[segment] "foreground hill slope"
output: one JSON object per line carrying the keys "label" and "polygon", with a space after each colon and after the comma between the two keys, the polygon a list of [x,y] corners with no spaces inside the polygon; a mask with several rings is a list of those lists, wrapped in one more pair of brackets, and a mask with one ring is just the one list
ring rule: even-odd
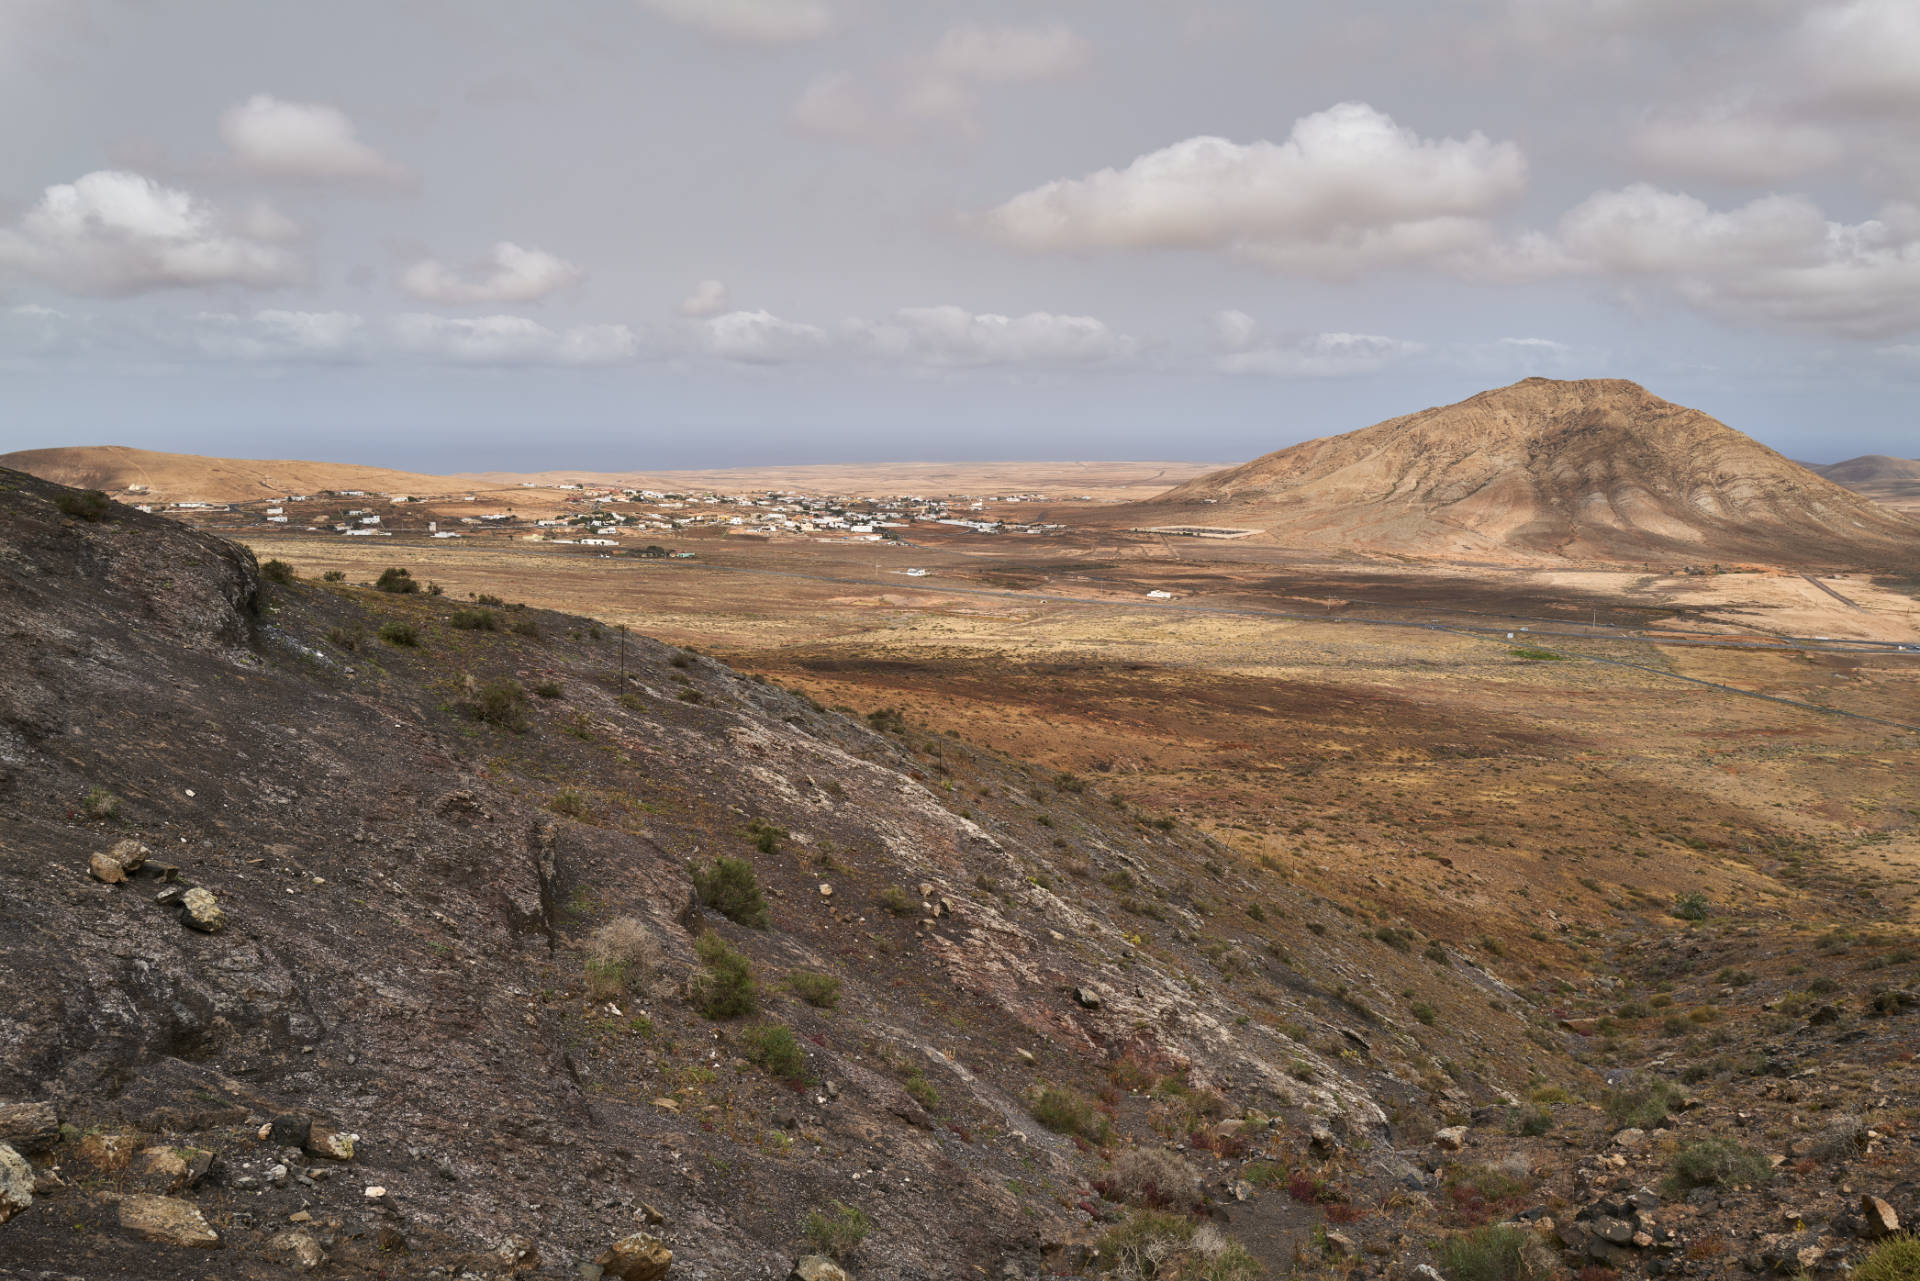
{"label": "foreground hill slope", "polygon": [[1556,381],[1534,378],[1451,405],[1400,417],[1348,434],[1315,440],[1191,481],[1128,513],[1148,525],[1254,526],[1290,544],[1364,549],[1417,556],[1633,561],[1657,559],[1875,565],[1920,551],[1920,525],[1813,473],[1705,414],[1660,399],[1633,383],[1616,380]]}
{"label": "foreground hill slope", "polygon": [[244,502],[331,489],[414,494],[446,494],[470,483],[461,480],[359,465],[293,460],[243,460],[145,450],[122,446],[77,446],[20,451],[0,455],[0,468],[9,468],[72,487],[97,489],[115,494],[140,493],[161,501]]}
{"label": "foreground hill slope", "polygon": [[[1204,837],[1012,763],[880,718],[884,732],[700,657],[555,614],[354,586],[272,581],[241,547],[3,470],[0,477],[0,1141],[18,1142],[35,1165],[32,1203],[0,1225],[0,1276],[203,1277],[211,1244],[223,1278],[269,1277],[324,1253],[332,1275],[574,1276],[614,1241],[643,1232],[674,1252],[673,1277],[781,1277],[802,1250],[837,1244],[866,1278],[1032,1277],[1117,1211],[1093,1186],[1132,1147],[1192,1133],[1198,1159],[1164,1196],[1213,1202],[1225,1223],[1248,1146],[1238,1130],[1328,1156],[1413,1126],[1423,1144],[1434,1113],[1511,1097],[1497,1082],[1440,1058],[1512,1054],[1515,1079],[1572,1070],[1527,1040],[1549,1026],[1488,973],[1389,949],[1309,893],[1251,882]],[[1440,1008],[1479,1012],[1427,1047],[1393,993],[1418,981]],[[1272,1214],[1244,1228],[1261,1254],[1284,1260],[1312,1221]],[[720,856],[750,859],[765,907],[723,875],[695,890]],[[1327,939],[1298,947],[1302,921]]]}

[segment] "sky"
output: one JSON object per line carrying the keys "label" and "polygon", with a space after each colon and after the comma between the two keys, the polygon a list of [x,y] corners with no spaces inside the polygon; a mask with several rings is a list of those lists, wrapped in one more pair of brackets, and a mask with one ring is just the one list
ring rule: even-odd
{"label": "sky", "polygon": [[0,0],[0,450],[100,443],[247,457],[301,457],[441,471],[989,459],[1242,459],[1533,376],[1629,378],[1810,462],[1920,448],[1920,4],[1907,0],[1010,0],[326,0]]}

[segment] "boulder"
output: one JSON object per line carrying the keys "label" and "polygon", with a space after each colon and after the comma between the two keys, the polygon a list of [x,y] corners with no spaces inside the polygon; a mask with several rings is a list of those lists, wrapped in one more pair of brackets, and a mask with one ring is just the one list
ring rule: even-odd
{"label": "boulder", "polygon": [[1468,1132],[1468,1126],[1449,1126],[1436,1131],[1433,1137],[1433,1143],[1442,1150],[1458,1152],[1464,1149]]}
{"label": "boulder", "polygon": [[219,1235],[214,1231],[197,1208],[189,1202],[171,1197],[147,1195],[135,1195],[122,1198],[117,1208],[121,1227],[149,1241],[187,1248],[218,1248],[221,1243]]}
{"label": "boulder", "polygon": [[94,878],[108,884],[120,884],[144,864],[149,852],[145,846],[133,839],[122,839],[107,852],[95,852],[89,858],[89,872]]}
{"label": "boulder", "polygon": [[657,1238],[645,1233],[637,1233],[621,1239],[600,1254],[594,1261],[606,1277],[621,1281],[659,1281],[666,1276],[673,1260],[672,1252]]}
{"label": "boulder", "polygon": [[43,1101],[0,1105],[0,1143],[6,1143],[21,1153],[33,1153],[48,1150],[57,1144],[60,1136],[57,1113],[50,1103]]}
{"label": "boulder", "polygon": [[1082,1008],[1092,1011],[1100,1010],[1104,1003],[1100,994],[1090,986],[1082,986],[1074,989],[1073,998]]}
{"label": "boulder", "polygon": [[290,1231],[278,1234],[269,1241],[269,1248],[287,1259],[295,1269],[301,1272],[315,1271],[326,1264],[328,1257],[316,1239],[306,1231]]}
{"label": "boulder", "polygon": [[1860,1211],[1863,1221],[1864,1235],[1871,1239],[1882,1239],[1899,1233],[1901,1229],[1900,1219],[1891,1205],[1880,1197],[1870,1194],[1862,1196]]}
{"label": "boulder", "polygon": [[197,1185],[211,1169],[214,1153],[203,1149],[154,1146],[139,1151],[139,1172],[148,1184],[170,1194]]}
{"label": "boulder", "polygon": [[4,1223],[16,1214],[31,1207],[35,1180],[30,1164],[12,1146],[0,1142],[0,1223]]}
{"label": "boulder", "polygon": [[799,1258],[788,1275],[787,1281],[851,1281],[850,1275],[830,1259],[820,1255],[810,1255]]}
{"label": "boulder", "polygon": [[355,1135],[333,1129],[318,1123],[311,1126],[303,1147],[308,1154],[317,1157],[342,1161],[352,1160],[355,1153]]}
{"label": "boulder", "polygon": [[226,918],[214,895],[202,887],[196,887],[186,891],[181,900],[183,923],[191,929],[204,933],[219,933],[225,928]]}
{"label": "boulder", "polygon": [[109,885],[120,884],[126,879],[125,869],[119,863],[106,854],[96,852],[89,857],[89,873],[95,879]]}

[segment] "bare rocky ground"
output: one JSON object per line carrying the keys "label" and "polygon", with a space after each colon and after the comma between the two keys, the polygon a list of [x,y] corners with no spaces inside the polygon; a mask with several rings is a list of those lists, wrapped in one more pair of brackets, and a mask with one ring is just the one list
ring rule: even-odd
{"label": "bare rocky ground", "polygon": [[[1827,934],[1798,961],[1726,904],[1701,924],[1656,914],[1614,936],[1605,970],[1579,983],[1508,985],[1498,951],[1461,930],[1377,929],[1353,907],[1239,861],[1196,830],[894,716],[851,717],[697,655],[555,613],[347,583],[276,582],[232,543],[0,471],[0,1278],[513,1277],[832,1278],[827,1254],[859,1278],[1118,1276],[1238,1281],[1262,1275],[1480,1276],[1833,1272],[1919,1210],[1913,952],[1872,923]],[[743,878],[708,878],[720,858],[748,861],[759,903]]]}

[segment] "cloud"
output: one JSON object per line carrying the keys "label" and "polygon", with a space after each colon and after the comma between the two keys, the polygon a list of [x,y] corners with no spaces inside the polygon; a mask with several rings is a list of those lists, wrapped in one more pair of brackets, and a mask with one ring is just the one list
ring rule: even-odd
{"label": "cloud", "polygon": [[1856,338],[1878,338],[1920,329],[1920,207],[1898,204],[1886,206],[1880,217],[1850,224],[1829,220],[1817,204],[1804,196],[1767,196],[1729,210],[1716,210],[1696,197],[1643,184],[1591,196],[1562,217],[1553,236],[1530,240],[1527,252],[1546,274],[1582,273],[1656,283],[1697,309],[1735,323],[1772,325]]}
{"label": "cloud", "polygon": [[168,188],[136,173],[107,170],[91,172],[72,183],[47,187],[39,202],[11,228],[0,228],[0,267],[31,275],[77,293],[120,295],[168,288],[228,284],[263,287],[287,283],[301,274],[298,259],[276,242],[291,226],[282,219],[266,229],[275,235],[263,236],[260,209],[236,221],[186,192]]}
{"label": "cloud", "polygon": [[727,285],[716,279],[701,281],[679,306],[679,315],[691,318],[703,318],[716,315],[725,310],[728,297]]}
{"label": "cloud", "polygon": [[993,365],[1086,364],[1129,359],[1139,351],[1139,342],[1092,317],[1036,312],[1016,317],[994,314],[976,314],[955,305],[902,309],[880,323],[851,322],[848,329],[858,346],[879,358],[942,367],[964,367]]}
{"label": "cloud", "polygon": [[1519,148],[1475,133],[1463,139],[1425,140],[1365,103],[1348,102],[1298,120],[1286,142],[1241,144],[1217,137],[1197,137],[1140,157],[1127,167],[1049,183],[1016,196],[984,216],[984,228],[1008,244],[1032,251],[1077,252],[1092,250],[1184,248],[1226,251],[1280,270],[1335,278],[1395,264],[1443,261],[1486,242],[1491,234],[1484,216],[1519,195],[1526,185],[1526,162]]}
{"label": "cloud", "polygon": [[402,274],[401,286],[408,294],[426,301],[460,304],[536,301],[583,279],[583,273],[574,264],[542,250],[524,248],[511,242],[496,242],[484,263],[464,269],[450,267],[432,258],[415,263]]}
{"label": "cloud", "polygon": [[1833,104],[1869,111],[1899,111],[1920,106],[1920,7],[1907,0],[1850,0],[1846,3],[1822,5],[1807,12],[1798,34],[1805,57],[1807,78],[1817,94]]}
{"label": "cloud", "polygon": [[1837,134],[1816,124],[1791,122],[1744,106],[1722,104],[1688,114],[1659,116],[1644,122],[1632,139],[1636,158],[1658,172],[1731,183],[1762,185],[1790,179],[1828,167],[1842,158],[1847,146]]}
{"label": "cloud", "polygon": [[974,24],[953,27],[944,34],[931,57],[932,69],[947,76],[979,80],[1037,80],[1061,78],[1085,70],[1091,59],[1091,48],[1085,39],[1064,24],[1058,22],[1043,26],[989,26]]}
{"label": "cloud", "polygon": [[220,358],[258,361],[337,360],[360,354],[359,343],[365,327],[361,315],[335,311],[315,312],[269,309],[242,316],[225,312],[202,312],[193,318],[196,326],[191,340],[204,354]]}
{"label": "cloud", "polygon": [[1285,341],[1266,338],[1254,318],[1239,310],[1216,313],[1213,323],[1216,340],[1222,349],[1213,366],[1222,373],[1297,378],[1340,377],[1376,371],[1392,363],[1425,352],[1423,344],[1376,335],[1339,332],[1326,332]]}
{"label": "cloud", "polygon": [[825,331],[813,325],[784,320],[763,310],[731,312],[708,319],[696,327],[696,343],[703,352],[720,359],[749,364],[774,364],[785,363],[826,349],[830,339]]}
{"label": "cloud", "polygon": [[844,72],[832,72],[815,77],[804,89],[789,113],[790,121],[802,131],[825,137],[873,141],[881,140],[886,133],[876,112],[852,76]]}
{"label": "cloud", "polygon": [[556,330],[520,316],[499,315],[471,318],[451,318],[417,313],[395,316],[389,323],[390,334],[401,350],[458,363],[518,365],[535,364],[578,365],[612,364],[630,360],[639,354],[641,345],[637,335],[625,325],[588,325]]}
{"label": "cloud", "polygon": [[824,35],[833,25],[832,10],[816,0],[640,0],[641,5],[662,17],[722,39],[736,42],[775,45],[808,41]]}
{"label": "cloud", "polygon": [[325,104],[288,102],[266,94],[258,94],[224,112],[219,125],[221,136],[240,164],[251,172],[277,177],[323,180],[397,181],[405,178],[405,172],[358,139],[352,121],[337,108]]}

